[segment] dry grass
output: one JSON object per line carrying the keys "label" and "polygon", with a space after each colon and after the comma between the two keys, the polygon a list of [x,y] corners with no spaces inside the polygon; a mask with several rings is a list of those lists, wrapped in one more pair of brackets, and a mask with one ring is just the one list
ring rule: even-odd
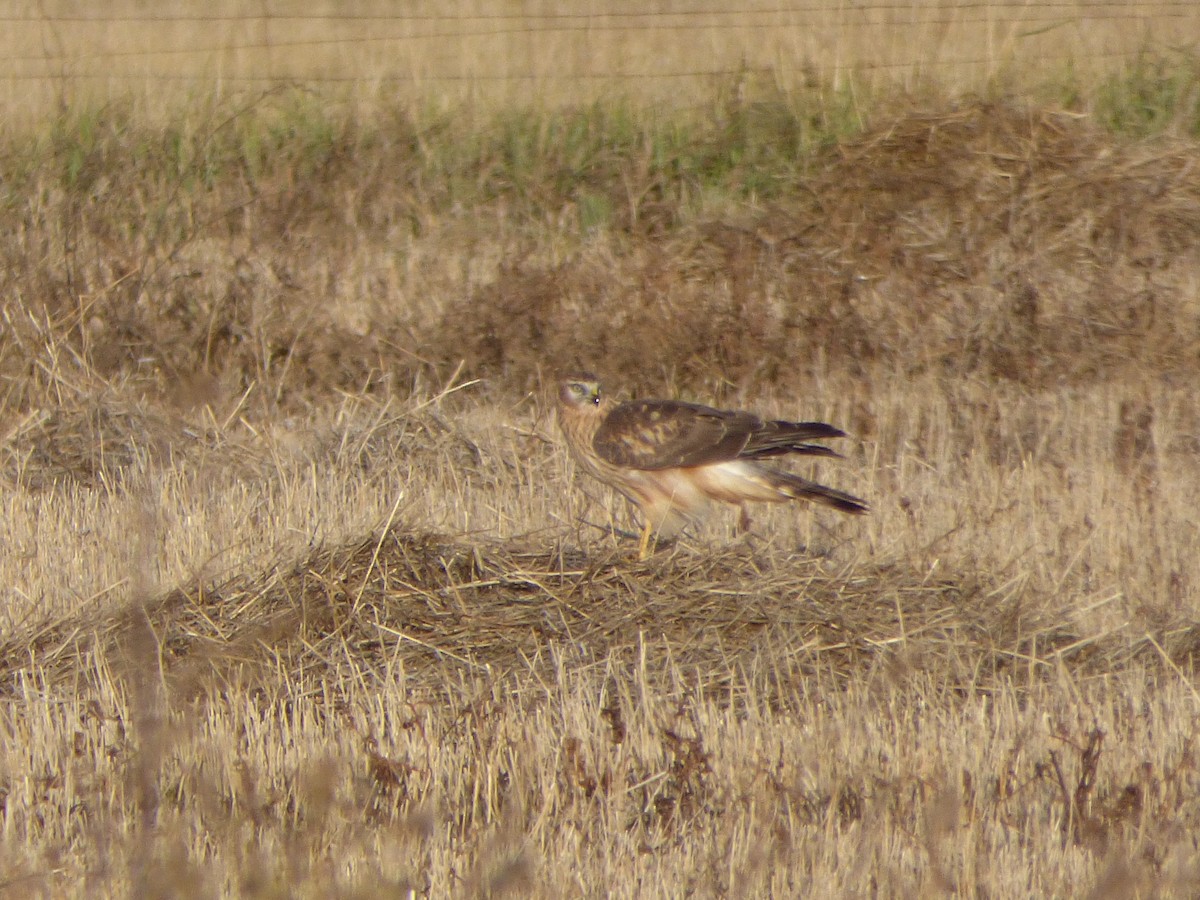
{"label": "dry grass", "polygon": [[[655,221],[651,210],[611,197],[635,237],[630,246],[594,245],[560,260],[520,259],[460,306],[469,357],[484,369],[528,379],[544,362],[560,367],[596,356],[615,371],[685,383],[804,386],[834,359],[855,376],[877,366],[909,376],[966,371],[1031,387],[1190,372],[1197,350],[1194,273],[1187,255],[1200,217],[1200,180],[1192,171],[1190,141],[1112,147],[1111,140],[1067,113],[974,102],[959,110],[891,119],[813,160],[784,200],[684,223]],[[632,195],[657,194],[659,184],[635,185]]]}
{"label": "dry grass", "polygon": [[1184,3],[1067,2],[1044,8],[1013,0],[984,3],[859,3],[695,2],[671,9],[624,3],[543,7],[477,0],[450,8],[433,2],[410,3],[401,9],[369,0],[275,4],[268,11],[238,3],[179,0],[150,14],[137,3],[120,2],[92,12],[60,0],[26,8],[9,2],[0,50],[10,62],[5,97],[9,116],[39,116],[60,101],[125,94],[137,95],[143,115],[193,98],[215,84],[228,95],[280,83],[323,84],[374,103],[427,101],[576,104],[623,95],[654,103],[704,95],[733,75],[747,85],[776,84],[789,91],[820,84],[865,93],[900,84],[909,90],[948,85],[971,90],[996,81],[1027,89],[1048,71],[1091,84],[1147,51],[1175,56],[1200,26],[1200,12]]}
{"label": "dry grass", "polygon": [[[5,635],[5,814],[11,889],[56,893],[159,886],[171,894],[470,893],[672,895],[683,884],[705,894],[961,890],[1068,895],[1087,883],[1114,897],[1135,888],[1184,895],[1197,872],[1188,832],[1196,823],[1192,670],[1198,635],[1190,585],[1194,461],[1155,449],[1154,487],[1129,479],[1119,411],[1097,397],[1049,412],[1023,394],[998,391],[992,406],[1002,420],[1055,423],[1043,446],[1007,460],[985,452],[993,425],[973,419],[977,452],[957,452],[944,395],[881,384],[876,398],[887,423],[836,475],[877,504],[868,523],[785,509],[764,514],[748,543],[731,542],[724,524],[642,564],[629,545],[581,522],[608,523],[603,507],[570,487],[565,453],[545,440],[546,417],[535,407],[506,411],[465,391],[378,406],[359,399],[282,456],[278,441],[164,463],[141,462],[109,488],[11,489],[9,500],[53,497],[54,509],[8,520],[18,546],[31,550],[5,574],[15,599],[65,579],[115,587],[88,602],[48,596]],[[1154,435],[1176,432],[1178,421],[1158,416]],[[1067,485],[1070,458],[1091,460]],[[809,408],[839,418],[836,399]]]}
{"label": "dry grass", "polygon": [[[1115,139],[1076,115],[1014,103],[968,102],[874,116],[859,134],[795,140],[795,160],[726,166],[737,128],[787,135],[788,108],[754,100],[720,107],[712,128],[662,162],[662,133],[646,127],[624,142],[560,140],[572,123],[614,135],[617,113],[528,119],[495,144],[479,122],[313,118],[289,96],[269,95],[254,114],[222,116],[219,103],[173,131],[140,128],[135,117],[61,119],[42,145],[7,145],[0,346],[5,602],[0,627],[0,789],[5,891],[14,895],[263,896],[789,896],[958,893],[982,896],[1189,896],[1198,877],[1196,796],[1197,506],[1200,190],[1190,138]],[[873,503],[864,520],[797,508],[761,510],[752,535],[738,539],[724,518],[643,564],[632,559],[628,511],[597,486],[576,482],[545,406],[544,382],[559,368],[584,362],[606,371],[621,390],[670,391],[840,424],[862,440],[819,475]]]}

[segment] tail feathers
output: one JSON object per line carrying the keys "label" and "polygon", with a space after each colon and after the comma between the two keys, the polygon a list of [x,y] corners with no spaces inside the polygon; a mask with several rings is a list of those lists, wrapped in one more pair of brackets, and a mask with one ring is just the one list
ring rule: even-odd
{"label": "tail feathers", "polygon": [[770,476],[774,486],[784,495],[793,499],[802,499],[821,504],[849,514],[863,514],[869,512],[869,505],[864,501],[848,493],[824,486],[788,472],[771,471]]}

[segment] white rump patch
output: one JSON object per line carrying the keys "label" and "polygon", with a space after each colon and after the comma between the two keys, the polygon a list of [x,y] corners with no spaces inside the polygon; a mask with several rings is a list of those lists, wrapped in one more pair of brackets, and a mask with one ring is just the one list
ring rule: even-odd
{"label": "white rump patch", "polygon": [[638,471],[628,473],[632,494],[629,498],[639,505],[656,535],[663,538],[672,538],[688,525],[702,520],[712,500],[739,504],[747,501],[778,502],[789,498],[773,482],[768,473],[752,462],[735,460],[701,467]]}

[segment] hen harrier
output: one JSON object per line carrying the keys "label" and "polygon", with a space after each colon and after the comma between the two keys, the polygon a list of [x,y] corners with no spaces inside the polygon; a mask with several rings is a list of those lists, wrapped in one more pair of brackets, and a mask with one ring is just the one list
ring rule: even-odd
{"label": "hen harrier", "polygon": [[652,534],[669,539],[701,516],[711,499],[739,505],[741,526],[749,525],[744,505],[748,501],[778,502],[804,498],[854,515],[868,512],[867,503],[854,496],[758,463],[762,458],[792,454],[838,457],[834,451],[810,440],[845,436],[843,431],[825,423],[764,420],[749,412],[721,410],[684,401],[656,399],[618,403],[602,395],[598,379],[589,373],[566,378],[560,385],[557,405],[560,424],[574,460],[591,475],[616,489],[640,508],[644,520],[638,555],[647,557]]}

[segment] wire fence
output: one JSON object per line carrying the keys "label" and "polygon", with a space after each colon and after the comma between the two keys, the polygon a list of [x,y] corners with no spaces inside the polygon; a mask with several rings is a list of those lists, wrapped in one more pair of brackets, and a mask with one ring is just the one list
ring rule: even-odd
{"label": "wire fence", "polygon": [[1200,39],[1200,3],[1195,0],[1049,2],[855,2],[851,0],[713,8],[698,0],[694,9],[579,11],[518,12],[501,0],[466,0],[450,13],[419,7],[388,12],[347,0],[335,12],[211,5],[182,1],[149,11],[29,8],[0,3],[0,52],[6,64],[0,74],[13,90],[78,83],[182,85],[292,82],[463,88],[497,84],[503,90],[580,90],[580,85],[673,91],[680,82],[741,76],[835,80],[852,74],[892,78],[971,77],[1057,66],[1113,67],[1147,56],[1192,61]]}
{"label": "wire fence", "polygon": [[550,21],[592,22],[616,20],[636,21],[725,17],[742,21],[748,17],[805,14],[858,14],[887,11],[919,16],[929,13],[941,16],[979,10],[998,17],[1007,13],[1016,18],[1024,19],[1054,10],[1072,16],[1103,16],[1107,11],[1120,10],[1122,17],[1131,11],[1142,18],[1157,16],[1170,11],[1194,12],[1195,0],[1152,0],[1148,2],[1129,2],[1123,0],[1068,0],[1064,2],[1043,2],[1034,6],[1026,2],[998,2],[994,0],[963,1],[924,6],[913,2],[815,3],[773,6],[765,8],[730,7],[726,9],[707,8],[700,4],[693,10],[656,10],[585,12],[528,12],[494,11],[417,13],[392,10],[385,12],[357,12],[351,9],[320,13],[276,11],[135,12],[50,13],[45,11],[0,11],[0,22],[76,22],[99,23],[185,22],[216,23],[225,22],[300,21],[330,23],[357,21],[398,22]]}

